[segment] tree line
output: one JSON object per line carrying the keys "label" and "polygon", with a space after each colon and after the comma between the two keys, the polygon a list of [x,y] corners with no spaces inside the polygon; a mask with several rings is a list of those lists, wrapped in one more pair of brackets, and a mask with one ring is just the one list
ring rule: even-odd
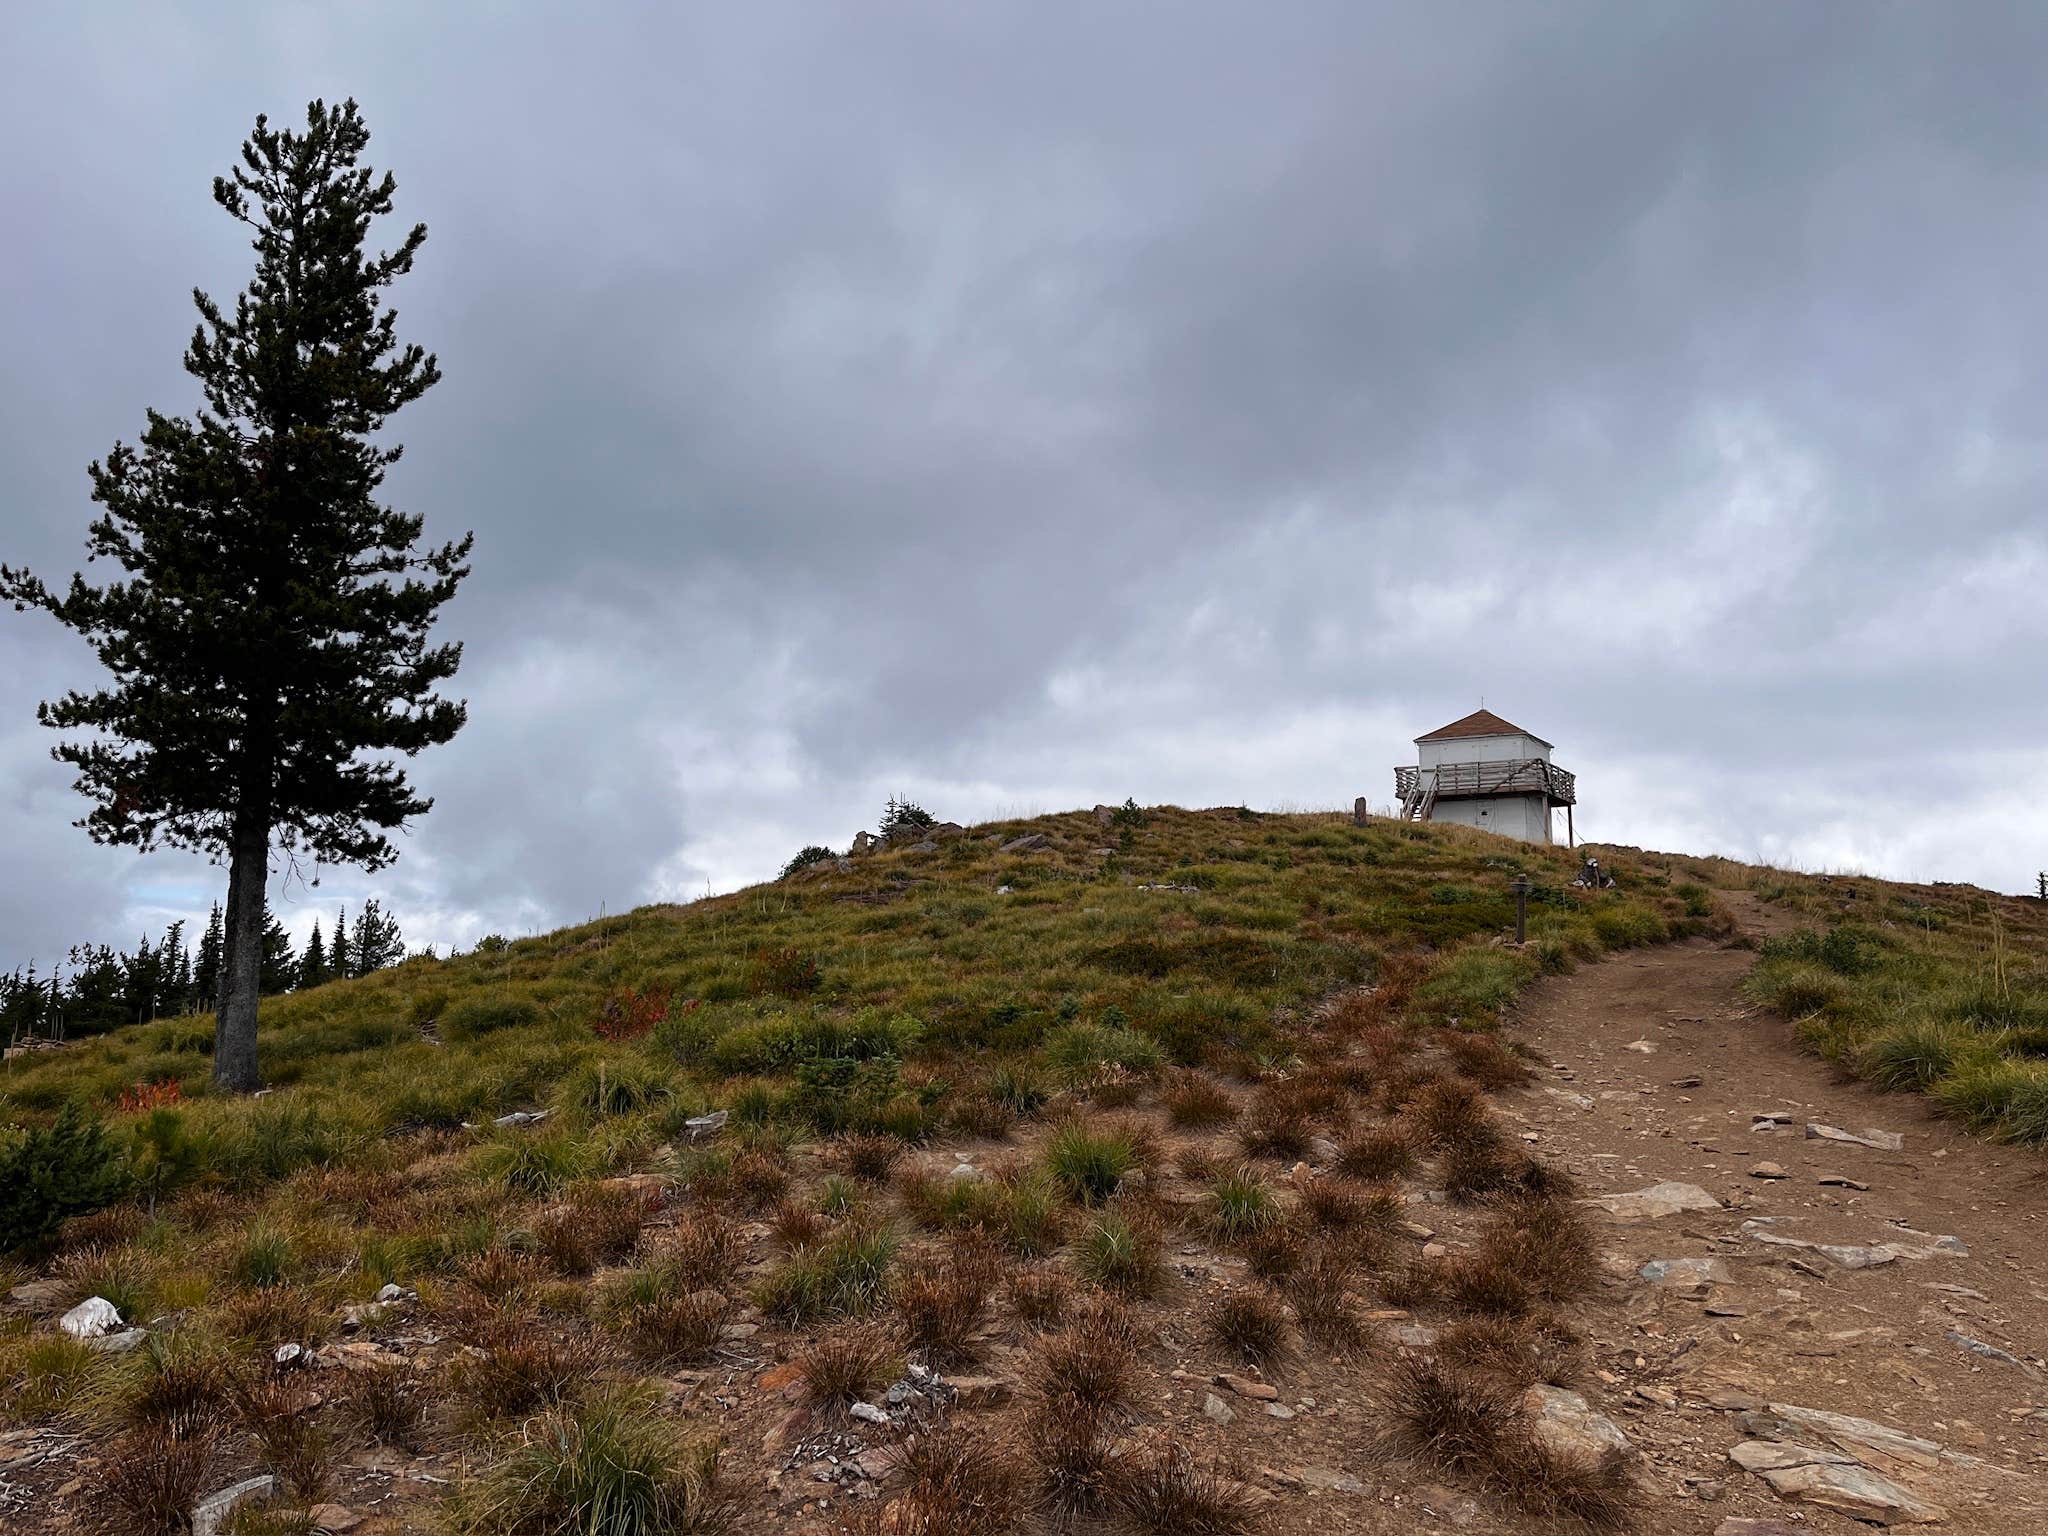
{"label": "tree line", "polygon": [[[154,943],[145,934],[131,953],[103,944],[74,946],[46,978],[31,965],[0,976],[0,1031],[10,1043],[31,1038],[73,1038],[159,1018],[216,1012],[219,1005],[224,947],[224,913],[216,903],[196,946],[186,943],[186,923],[174,921]],[[268,917],[262,936],[259,981],[261,995],[270,996],[368,974],[405,958],[400,923],[371,898],[350,921],[345,908],[338,913],[329,939],[316,919],[303,950],[295,950],[289,934],[274,916]]]}

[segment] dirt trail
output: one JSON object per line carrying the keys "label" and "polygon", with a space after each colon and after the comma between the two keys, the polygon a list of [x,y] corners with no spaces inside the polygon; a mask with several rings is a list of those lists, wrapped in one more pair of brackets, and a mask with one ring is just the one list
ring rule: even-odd
{"label": "dirt trail", "polygon": [[[1728,1458],[1731,1447],[1763,1439],[1751,1460],[1798,1462],[1792,1443],[1855,1459],[1912,1496],[1946,1512],[1938,1528],[2016,1536],[2048,1527],[2048,1288],[2047,1161],[2035,1153],[1977,1142],[1931,1116],[1918,1097],[1874,1093],[1797,1050],[1786,1023],[1748,1004],[1738,989],[1754,955],[1702,942],[1626,955],[1541,984],[1522,1003],[1516,1030],[1551,1066],[1545,1081],[1508,1101],[1546,1158],[1574,1171],[1594,1196],[1676,1181],[1702,1187],[1721,1207],[1603,1222],[1611,1279],[1591,1318],[1598,1371],[1586,1394],[1643,1451],[1646,1486],[1670,1499],[1649,1513],[1645,1529],[1710,1533],[1731,1516],[1802,1521],[1797,1530],[1856,1529],[1851,1519],[1801,1499],[1786,1499]],[[1805,1427],[1767,1424],[1761,1405],[1796,1405],[1872,1420],[1939,1446],[1859,1446]],[[1658,1259],[1719,1259],[1723,1276],[1689,1288],[1646,1283],[1640,1267]],[[1808,1138],[1807,1123],[1899,1133],[1903,1151]],[[1755,933],[1778,927],[1779,915],[1738,896],[1739,917]],[[1833,1254],[1768,1238],[1841,1246]],[[2002,1360],[1973,1350],[1964,1339],[2017,1358]],[[1777,1129],[1753,1129],[1763,1116],[1782,1117]],[[1755,1177],[1759,1164],[1775,1164],[1780,1177]]]}

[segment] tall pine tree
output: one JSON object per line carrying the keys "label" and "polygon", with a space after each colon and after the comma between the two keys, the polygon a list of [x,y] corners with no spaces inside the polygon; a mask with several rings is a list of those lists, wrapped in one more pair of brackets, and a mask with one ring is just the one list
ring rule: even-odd
{"label": "tall pine tree", "polygon": [[351,952],[348,943],[348,927],[345,907],[339,909],[330,949],[328,972],[331,979],[346,979],[354,974]]}
{"label": "tall pine tree", "polygon": [[439,380],[437,361],[416,345],[400,345],[382,293],[411,268],[426,231],[418,224],[388,253],[365,248],[372,221],[391,213],[395,181],[359,163],[370,137],[353,100],[333,109],[314,101],[303,130],[273,130],[261,116],[230,175],[213,182],[215,203],[254,234],[255,273],[231,311],[195,292],[200,321],[184,359],[205,403],[190,419],[151,412],[138,448],[121,443],[89,471],[102,515],[89,526],[88,549],[127,575],[97,588],[76,574],[60,594],[26,571],[0,567],[0,599],[46,611],[85,637],[111,675],[109,685],[42,705],[44,725],[83,732],[55,748],[94,807],[80,824],[101,843],[200,849],[230,864],[213,1074],[223,1088],[257,1087],[256,1006],[265,966],[267,864],[274,846],[375,870],[397,856],[386,833],[428,810],[396,759],[453,737],[465,708],[434,693],[458,669],[460,646],[428,644],[433,619],[465,575],[471,540],[420,548],[423,519],[380,504],[376,494],[400,450],[379,437],[389,418]]}

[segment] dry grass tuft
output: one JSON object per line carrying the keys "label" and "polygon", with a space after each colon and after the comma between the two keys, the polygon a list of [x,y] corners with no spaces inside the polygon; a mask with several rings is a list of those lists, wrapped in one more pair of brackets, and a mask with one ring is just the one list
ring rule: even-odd
{"label": "dry grass tuft", "polygon": [[737,1226],[708,1206],[696,1206],[687,1211],[676,1225],[643,1246],[650,1260],[667,1268],[682,1286],[691,1289],[714,1287],[728,1281],[745,1256],[745,1238]]}
{"label": "dry grass tuft", "polygon": [[1598,1246],[1592,1229],[1576,1206],[1562,1199],[1522,1197],[1503,1201],[1491,1218],[1476,1250],[1487,1262],[1515,1273],[1533,1296],[1554,1303],[1566,1302],[1589,1293],[1599,1284]]}
{"label": "dry grass tuft", "polygon": [[1547,1519],[1566,1519],[1597,1529],[1614,1529],[1627,1524],[1637,1499],[1626,1460],[1612,1450],[1590,1461],[1566,1455],[1535,1439],[1521,1402],[1522,1388],[1513,1377],[1485,1369],[1460,1369],[1441,1361],[1403,1358],[1392,1369],[1389,1397],[1394,1412],[1393,1439],[1397,1447],[1445,1472],[1472,1480],[1525,1512]]}
{"label": "dry grass tuft", "polygon": [[1347,1178],[1369,1181],[1397,1178],[1413,1172],[1417,1159],[1413,1141],[1405,1129],[1396,1124],[1350,1136],[1340,1142],[1334,1171]]}
{"label": "dry grass tuft", "polygon": [[217,1442],[211,1433],[180,1437],[158,1427],[132,1431],[111,1445],[97,1475],[97,1494],[92,1524],[100,1536],[168,1536],[187,1529],[187,1518],[194,1503],[208,1492],[219,1460]]}
{"label": "dry grass tuft", "polygon": [[1140,1336],[1131,1316],[1118,1305],[1098,1303],[1082,1311],[1065,1329],[1041,1343],[1036,1356],[1036,1382],[1045,1396],[1055,1404],[1095,1410],[1122,1410],[1131,1406]]}
{"label": "dry grass tuft", "polygon": [[1173,1126],[1184,1129],[1204,1129],[1225,1124],[1237,1117],[1237,1109],[1229,1092],[1207,1074],[1190,1069],[1176,1069],[1169,1077],[1160,1094],[1161,1101]]}
{"label": "dry grass tuft", "polygon": [[1282,1284],[1283,1291],[1292,1306],[1305,1336],[1331,1350],[1346,1350],[1361,1344],[1366,1336],[1365,1326],[1357,1313],[1350,1290],[1353,1273],[1352,1256],[1333,1243],[1306,1245],[1301,1262]]}
{"label": "dry grass tuft", "polygon": [[235,1395],[236,1418],[255,1440],[261,1458],[286,1490],[298,1503],[311,1504],[322,1500],[333,1478],[332,1444],[312,1413],[305,1388],[272,1378],[261,1378],[242,1387]]}
{"label": "dry grass tuft", "polygon": [[1307,1237],[1301,1226],[1293,1221],[1281,1221],[1264,1226],[1250,1234],[1237,1245],[1254,1277],[1270,1282],[1283,1282],[1299,1270],[1309,1246]]}
{"label": "dry grass tuft", "polygon": [[1377,1287],[1381,1299],[1389,1306],[1409,1308],[1431,1303],[1442,1299],[1449,1285],[1446,1267],[1443,1260],[1418,1256],[1410,1260],[1399,1269],[1379,1277]]}
{"label": "dry grass tuft", "polygon": [[730,1173],[730,1185],[733,1197],[744,1211],[757,1213],[770,1209],[784,1198],[789,1188],[790,1178],[788,1171],[777,1159],[766,1152],[757,1150],[744,1153],[735,1159]]}
{"label": "dry grass tuft", "polygon": [[1012,1270],[1005,1281],[1006,1296],[1010,1310],[1019,1320],[1036,1327],[1057,1326],[1066,1315],[1072,1299],[1073,1287],[1065,1272],[1051,1264],[1038,1264]]}
{"label": "dry grass tuft", "polygon": [[1024,1445],[1033,1470],[1033,1502],[1056,1526],[1108,1513],[1118,1468],[1105,1408],[1049,1398],[1035,1407],[1023,1430]]}
{"label": "dry grass tuft", "polygon": [[647,1201],[636,1192],[594,1184],[574,1188],[562,1205],[542,1215],[534,1231],[542,1252],[557,1273],[568,1276],[584,1276],[600,1265],[617,1261],[631,1251],[639,1239],[648,1211]]}
{"label": "dry grass tuft", "polygon": [[854,1528],[890,1536],[1002,1536],[1015,1525],[1020,1479],[1018,1468],[1007,1455],[992,1453],[986,1439],[951,1425],[902,1441],[901,1464],[907,1486],[899,1499],[866,1515]]}
{"label": "dry grass tuft", "polygon": [[1493,1119],[1480,1091],[1467,1082],[1439,1079],[1424,1086],[1403,1114],[1423,1144],[1443,1154],[1458,1153],[1469,1156],[1498,1153],[1504,1144],[1502,1134]]}
{"label": "dry grass tuft", "polygon": [[775,1241],[786,1249],[800,1248],[816,1240],[826,1228],[826,1218],[812,1206],[786,1198],[779,1205],[770,1222],[771,1233]]}
{"label": "dry grass tuft", "polygon": [[1301,1210],[1314,1225],[1327,1231],[1346,1231],[1378,1236],[1390,1234],[1406,1220],[1406,1202],[1399,1188],[1387,1182],[1366,1183],[1339,1177],[1321,1177],[1300,1184]]}
{"label": "dry grass tuft", "polygon": [[987,1319],[990,1299],[1001,1270],[995,1251],[983,1242],[959,1241],[944,1256],[914,1260],[902,1266],[890,1294],[909,1349],[920,1362],[939,1369],[968,1362],[979,1353],[975,1337]]}
{"label": "dry grass tuft", "polygon": [[807,1402],[816,1409],[844,1409],[887,1383],[896,1374],[898,1357],[888,1337],[871,1323],[845,1325],[815,1334],[795,1352],[793,1360]]}
{"label": "dry grass tuft", "polygon": [[536,1315],[521,1311],[500,1312],[471,1339],[478,1352],[457,1357],[450,1371],[450,1387],[471,1419],[488,1422],[518,1418],[577,1397],[610,1360],[611,1353],[596,1337],[580,1329],[553,1330]]}
{"label": "dry grass tuft", "polygon": [[887,1178],[905,1149],[903,1144],[897,1137],[878,1133],[851,1133],[835,1138],[828,1146],[826,1154],[829,1165],[849,1176],[868,1182],[878,1182]]}
{"label": "dry grass tuft", "polygon": [[407,1365],[385,1364],[346,1374],[339,1399],[345,1416],[358,1430],[377,1443],[417,1453],[426,1404],[420,1376]]}
{"label": "dry grass tuft", "polygon": [[1244,1482],[1213,1463],[1198,1462],[1186,1446],[1175,1439],[1143,1459],[1134,1459],[1119,1469],[1111,1497],[1125,1527],[1144,1536],[1238,1536],[1254,1527],[1261,1500]]}
{"label": "dry grass tuft", "polygon": [[1237,1288],[1224,1293],[1205,1310],[1204,1323],[1211,1336],[1236,1359],[1267,1368],[1285,1359],[1292,1350],[1292,1328],[1285,1308],[1271,1293],[1259,1288]]}
{"label": "dry grass tuft", "polygon": [[1531,1073],[1527,1062],[1495,1035],[1446,1029],[1440,1037],[1445,1053],[1457,1073],[1486,1091],[1497,1092],[1517,1087],[1528,1081]]}
{"label": "dry grass tuft", "polygon": [[1527,1436],[1518,1389],[1493,1373],[1453,1370],[1439,1362],[1411,1356],[1397,1359],[1389,1370],[1394,1441],[1402,1450],[1447,1472],[1464,1476],[1484,1476],[1500,1463],[1510,1442]]}

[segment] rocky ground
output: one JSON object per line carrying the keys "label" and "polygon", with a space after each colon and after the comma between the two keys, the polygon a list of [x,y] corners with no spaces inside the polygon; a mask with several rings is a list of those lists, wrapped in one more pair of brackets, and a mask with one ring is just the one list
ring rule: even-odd
{"label": "rocky ground", "polygon": [[[1495,1109],[1535,1153],[1577,1174],[1599,1214],[1605,1272],[1599,1293],[1570,1311],[1586,1345],[1571,1387],[1537,1386],[1528,1403],[1544,1434],[1574,1446],[1624,1445],[1635,1470],[1639,1531],[1757,1536],[1919,1523],[1994,1536],[2038,1531],[2048,1524],[2048,1377],[2040,1357],[2047,1314],[2039,1156],[1968,1139],[1926,1114],[1921,1102],[1840,1082],[1739,994],[1750,951],[1702,942],[1632,953],[1537,985],[1511,1028],[1541,1056],[1537,1081],[1496,1098]],[[1372,1308],[1372,1344],[1343,1358],[1312,1350],[1264,1376],[1222,1355],[1200,1322],[1209,1301],[1246,1278],[1245,1260],[1195,1236],[1170,1239],[1171,1286],[1146,1317],[1156,1328],[1135,1406],[1134,1445],[1179,1441],[1220,1459],[1257,1492],[1267,1533],[1532,1532],[1539,1524],[1390,1456],[1383,1448],[1389,1363],[1431,1347],[1439,1321],[1425,1309]],[[749,1317],[732,1326],[715,1364],[666,1378],[675,1409],[720,1431],[746,1529],[830,1532],[888,1495],[901,1428],[943,1416],[1002,1442],[1029,1407],[1036,1335],[1007,1317],[991,1327],[974,1368],[945,1378],[914,1371],[843,1419],[799,1407],[787,1337]],[[419,1456],[379,1446],[346,1453],[317,1527],[369,1535],[433,1530],[442,1493],[469,1471],[458,1448]],[[91,1437],[49,1426],[0,1434],[0,1531],[71,1531],[97,1473]],[[450,1346],[401,1298],[304,1363],[313,1403],[355,1362],[399,1357],[437,1368]],[[1404,1242],[1420,1253],[1457,1252],[1482,1219],[1415,1181]],[[1030,1133],[1008,1143],[952,1143],[920,1154],[937,1174],[1031,1156]],[[1142,1110],[1164,1144],[1160,1199],[1193,1206],[1199,1190],[1172,1172],[1174,1155],[1203,1141]],[[1760,933],[1777,921],[1769,909],[1743,904],[1744,925]]]}
{"label": "rocky ground", "polygon": [[[2048,1521],[2048,1380],[2040,1354],[2048,1331],[2043,1164],[2038,1154],[1976,1141],[1927,1113],[1925,1101],[1844,1082],[1793,1044],[1786,1023],[1746,1005],[1737,988],[1751,958],[1742,951],[1697,944],[1644,952],[1539,985],[1522,1006],[1517,1029],[1550,1062],[1550,1079],[1504,1112],[1523,1114],[1545,1155],[1576,1172],[1588,1189],[1616,1196],[1669,1184],[1662,1197],[1610,1201],[1607,1295],[1596,1406],[1614,1418],[1642,1455],[1644,1487],[1659,1500],[1644,1525],[1675,1533],[1759,1536],[1774,1529],[1853,1529],[1853,1522],[1942,1524],[1972,1533],[2038,1532]],[[1741,906],[1750,930],[1765,933],[1780,920],[1767,907]]]}

